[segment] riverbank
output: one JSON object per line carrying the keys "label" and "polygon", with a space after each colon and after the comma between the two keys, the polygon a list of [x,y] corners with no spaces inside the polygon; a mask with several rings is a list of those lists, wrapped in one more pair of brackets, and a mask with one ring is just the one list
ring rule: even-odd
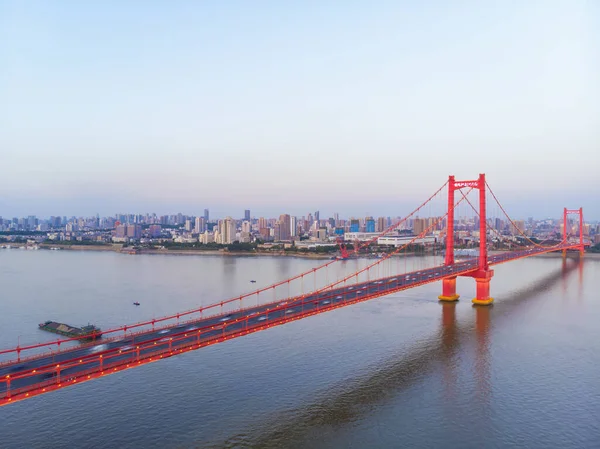
{"label": "riverbank", "polygon": [[[279,257],[293,257],[313,259],[329,259],[333,257],[333,254],[301,253],[293,253],[281,251],[267,252],[237,251],[201,250],[164,250],[140,249],[135,254],[175,255],[189,255],[212,256],[217,256],[252,257],[258,256]],[[127,248],[124,248],[121,252],[127,253]]]}
{"label": "riverbank", "polygon": [[[286,257],[325,260],[333,258],[336,254],[334,253],[309,253],[282,251],[263,251],[259,252],[253,251],[235,251],[213,250],[183,249],[149,249],[147,248],[135,249],[131,247],[125,247],[121,244],[93,245],[60,245],[54,244],[43,243],[36,245],[41,249],[47,250],[54,249],[69,251],[112,251],[122,254],[133,255],[142,254],[163,255],[204,256],[245,257]],[[424,253],[411,253],[392,254],[392,257],[414,256],[428,256],[433,254],[428,252]],[[27,245],[23,244],[11,244],[11,249],[16,249]],[[370,258],[375,259],[375,257],[368,257],[366,255],[360,258]]]}
{"label": "riverbank", "polygon": [[[111,251],[124,254],[130,254],[134,255],[139,254],[170,255],[219,256],[251,257],[256,256],[295,257],[313,259],[329,259],[334,256],[332,254],[302,253],[293,253],[280,251],[268,252],[235,251],[184,249],[147,249],[149,248],[136,249],[129,247],[125,247],[121,244],[99,245],[65,245],[47,244],[43,243],[38,245],[40,249],[51,249],[56,248],[67,251]],[[18,248],[26,245],[11,245],[12,248]]]}
{"label": "riverbank", "polygon": [[[138,254],[168,255],[199,256],[251,257],[286,257],[323,260],[331,259],[335,254],[289,252],[281,251],[266,252],[244,251],[206,250],[190,249],[150,249],[146,248],[138,249],[134,249],[130,247],[125,247],[121,244],[91,245],[67,245],[40,243],[38,247],[45,250],[56,249],[71,251],[111,251],[123,254],[133,255]],[[530,257],[558,258],[562,258],[562,253],[559,251],[548,253],[540,254]],[[402,253],[400,254],[395,254],[391,257],[416,256],[424,256],[433,255],[430,253]],[[586,252],[583,258],[600,259],[600,253],[592,253]],[[10,243],[11,249],[18,249],[21,247],[27,247],[28,245],[20,243]],[[577,258],[580,254],[570,251],[567,255],[568,258]],[[500,254],[505,251],[489,251],[490,254]]]}

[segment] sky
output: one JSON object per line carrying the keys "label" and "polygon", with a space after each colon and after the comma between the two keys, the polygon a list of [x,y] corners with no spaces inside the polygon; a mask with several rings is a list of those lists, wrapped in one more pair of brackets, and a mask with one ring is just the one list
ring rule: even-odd
{"label": "sky", "polygon": [[583,207],[586,218],[600,219],[600,2],[594,0],[418,1],[181,1],[0,1],[0,216],[111,215],[118,212],[198,215],[207,207],[213,216],[240,216],[249,208],[254,216],[303,215],[319,209],[321,214],[402,216],[428,197],[453,174],[459,179],[474,179],[482,172],[512,217],[559,217],[563,207]]}

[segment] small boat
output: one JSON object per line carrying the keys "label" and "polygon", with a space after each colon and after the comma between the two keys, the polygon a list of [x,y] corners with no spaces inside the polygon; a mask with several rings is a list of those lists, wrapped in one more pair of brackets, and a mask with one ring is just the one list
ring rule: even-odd
{"label": "small boat", "polygon": [[256,280],[250,280],[251,283],[256,283]]}
{"label": "small boat", "polygon": [[140,305],[140,303],[136,301],[137,302],[132,303],[135,305],[138,306]]}

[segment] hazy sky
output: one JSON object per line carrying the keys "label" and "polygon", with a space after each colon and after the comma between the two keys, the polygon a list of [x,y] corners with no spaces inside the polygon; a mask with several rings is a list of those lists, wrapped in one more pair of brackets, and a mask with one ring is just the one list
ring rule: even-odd
{"label": "hazy sky", "polygon": [[584,207],[587,217],[600,220],[600,0],[412,1],[96,1],[0,1],[0,216],[110,214],[117,212],[199,213],[207,206],[213,215],[241,216],[246,207],[255,215],[303,214],[319,209],[325,216],[337,211],[344,215],[402,215],[441,185],[450,173],[468,180],[485,171],[491,185],[515,217],[559,216],[563,206]]}

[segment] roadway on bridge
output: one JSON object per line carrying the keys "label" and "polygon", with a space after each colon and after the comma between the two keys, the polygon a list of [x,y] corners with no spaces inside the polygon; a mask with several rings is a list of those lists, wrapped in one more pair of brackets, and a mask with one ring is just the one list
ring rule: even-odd
{"label": "roadway on bridge", "polygon": [[[329,310],[341,305],[372,297],[381,296],[441,279],[450,276],[469,273],[478,267],[477,258],[457,262],[450,266],[439,266],[305,295],[241,310],[153,330],[133,336],[127,336],[119,340],[100,341],[95,345],[83,345],[51,354],[42,355],[25,361],[15,361],[0,368],[0,393],[3,398],[7,398],[8,380],[10,381],[10,392],[33,390],[42,385],[56,384],[105,369],[109,366],[122,365],[145,359],[161,350],[171,354],[175,351],[218,338],[223,335],[245,331],[288,318],[299,317]],[[489,257],[490,265],[546,251],[529,249],[524,251],[498,254]]]}

